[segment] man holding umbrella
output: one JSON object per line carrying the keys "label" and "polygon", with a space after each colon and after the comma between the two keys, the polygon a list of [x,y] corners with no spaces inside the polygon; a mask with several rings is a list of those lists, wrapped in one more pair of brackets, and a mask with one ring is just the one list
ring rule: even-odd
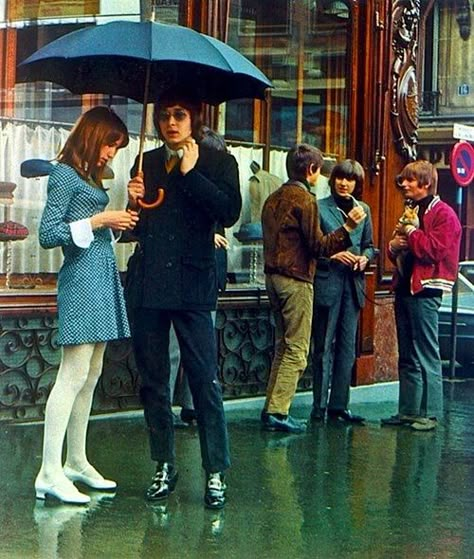
{"label": "man holding umbrella", "polygon": [[[169,366],[168,345],[170,322],[174,324],[197,411],[203,464],[207,473],[206,504],[213,508],[222,507],[225,501],[223,472],[229,464],[228,444],[220,390],[217,380],[216,347],[210,312],[216,305],[217,292],[215,276],[214,231],[216,222],[227,228],[237,221],[241,207],[237,164],[231,155],[199,147],[199,103],[188,95],[163,95],[178,83],[182,91],[199,91],[199,100],[213,105],[239,98],[265,98],[265,91],[273,84],[255,65],[230,46],[214,38],[185,27],[154,22],[113,21],[103,25],[91,26],[65,35],[40,48],[18,66],[17,81],[54,81],[76,94],[99,93],[130,98],[143,103],[143,111],[139,154],[129,186],[130,208],[142,207],[138,228],[139,246],[130,263],[127,284],[128,304],[135,327],[133,333],[135,351],[142,379],[142,390],[146,419],[150,429],[151,455],[158,463],[157,473],[147,493],[149,499],[165,498],[176,484],[174,434],[168,387]],[[143,156],[147,102],[156,99],[155,123],[166,145]],[[182,157],[175,166],[176,155]],[[157,187],[160,196],[155,203]]]}
{"label": "man holding umbrella", "polygon": [[[222,508],[225,503],[225,487],[224,472],[230,464],[228,441],[220,386],[217,377],[217,350],[211,312],[216,307],[217,291],[214,235],[216,222],[230,228],[237,220],[242,209],[237,163],[231,155],[200,146],[200,102],[187,93],[175,91],[163,94],[154,109],[154,123],[165,145],[143,155],[143,173],[138,172],[138,162],[132,170],[128,190],[130,208],[141,208],[140,220],[135,232],[140,241],[128,269],[126,292],[131,316],[134,351],[142,382],[141,395],[149,434],[152,460],[157,462],[156,473],[146,493],[147,499],[153,501],[164,499],[174,490],[178,476],[175,460],[175,444],[169,385],[169,330],[172,323],[176,331],[196,410],[201,449],[202,465],[206,473],[205,504],[208,508]],[[163,201],[158,207],[153,203],[158,188],[162,189]]]}

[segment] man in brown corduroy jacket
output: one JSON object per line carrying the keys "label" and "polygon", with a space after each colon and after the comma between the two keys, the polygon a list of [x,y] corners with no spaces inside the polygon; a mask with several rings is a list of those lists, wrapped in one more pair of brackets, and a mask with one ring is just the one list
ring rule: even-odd
{"label": "man in brown corduroy jacket", "polygon": [[275,321],[275,351],[267,387],[266,401],[262,416],[262,422],[265,429],[271,431],[302,432],[306,430],[306,423],[295,419],[289,415],[289,410],[296,391],[298,381],[306,368],[310,339],[313,303],[313,284],[317,256],[329,256],[351,246],[349,234],[366,216],[361,206],[351,209],[344,226],[324,236],[319,228],[318,209],[315,197],[309,190],[316,183],[323,161],[322,154],[318,149],[306,144],[299,144],[290,150],[287,156],[286,166],[289,180],[267,198],[262,211],[266,287]]}

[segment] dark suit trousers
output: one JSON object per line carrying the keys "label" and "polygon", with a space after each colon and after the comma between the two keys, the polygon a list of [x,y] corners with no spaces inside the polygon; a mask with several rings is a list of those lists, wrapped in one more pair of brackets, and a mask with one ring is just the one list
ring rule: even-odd
{"label": "dark suit trousers", "polygon": [[182,362],[188,378],[196,412],[201,449],[202,465],[206,472],[215,472],[224,471],[230,464],[228,437],[222,401],[222,392],[217,376],[217,352],[215,334],[210,311],[182,311],[139,308],[134,310],[132,334],[135,357],[141,378],[141,397],[144,408],[145,419],[149,430],[151,457],[153,461],[175,463],[175,440],[169,381],[170,374],[169,343],[170,324],[173,323],[180,347]]}
{"label": "dark suit trousers", "polygon": [[[339,296],[332,306],[328,307],[318,306],[318,294],[315,292],[315,304],[313,316],[312,337],[313,346],[312,361],[314,407],[322,409],[327,407],[332,410],[344,410],[348,408],[350,393],[350,385],[356,353],[356,336],[360,309],[355,299],[352,282],[346,277],[343,282]],[[328,403],[328,393],[331,384],[330,398]]]}

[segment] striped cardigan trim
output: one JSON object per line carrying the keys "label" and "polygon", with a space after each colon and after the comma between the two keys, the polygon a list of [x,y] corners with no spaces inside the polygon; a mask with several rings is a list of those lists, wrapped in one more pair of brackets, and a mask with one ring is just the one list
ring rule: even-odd
{"label": "striped cardigan trim", "polygon": [[440,289],[447,293],[451,292],[455,282],[450,280],[439,278],[430,278],[425,280],[421,280],[421,283],[424,288],[436,289]]}

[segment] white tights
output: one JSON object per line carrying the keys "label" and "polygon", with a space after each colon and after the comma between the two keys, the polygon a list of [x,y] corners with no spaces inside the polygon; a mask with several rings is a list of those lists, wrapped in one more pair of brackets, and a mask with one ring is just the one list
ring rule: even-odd
{"label": "white tights", "polygon": [[62,452],[65,436],[67,430],[67,453],[66,464],[75,470],[81,472],[87,468],[89,475],[95,475],[100,476],[88,462],[86,452],[86,437],[94,390],[101,373],[106,344],[102,343],[71,346],[64,346],[62,350],[62,358],[55,384],[50,394],[46,405],[42,465],[38,477],[48,483],[59,482],[65,478],[62,467]]}

